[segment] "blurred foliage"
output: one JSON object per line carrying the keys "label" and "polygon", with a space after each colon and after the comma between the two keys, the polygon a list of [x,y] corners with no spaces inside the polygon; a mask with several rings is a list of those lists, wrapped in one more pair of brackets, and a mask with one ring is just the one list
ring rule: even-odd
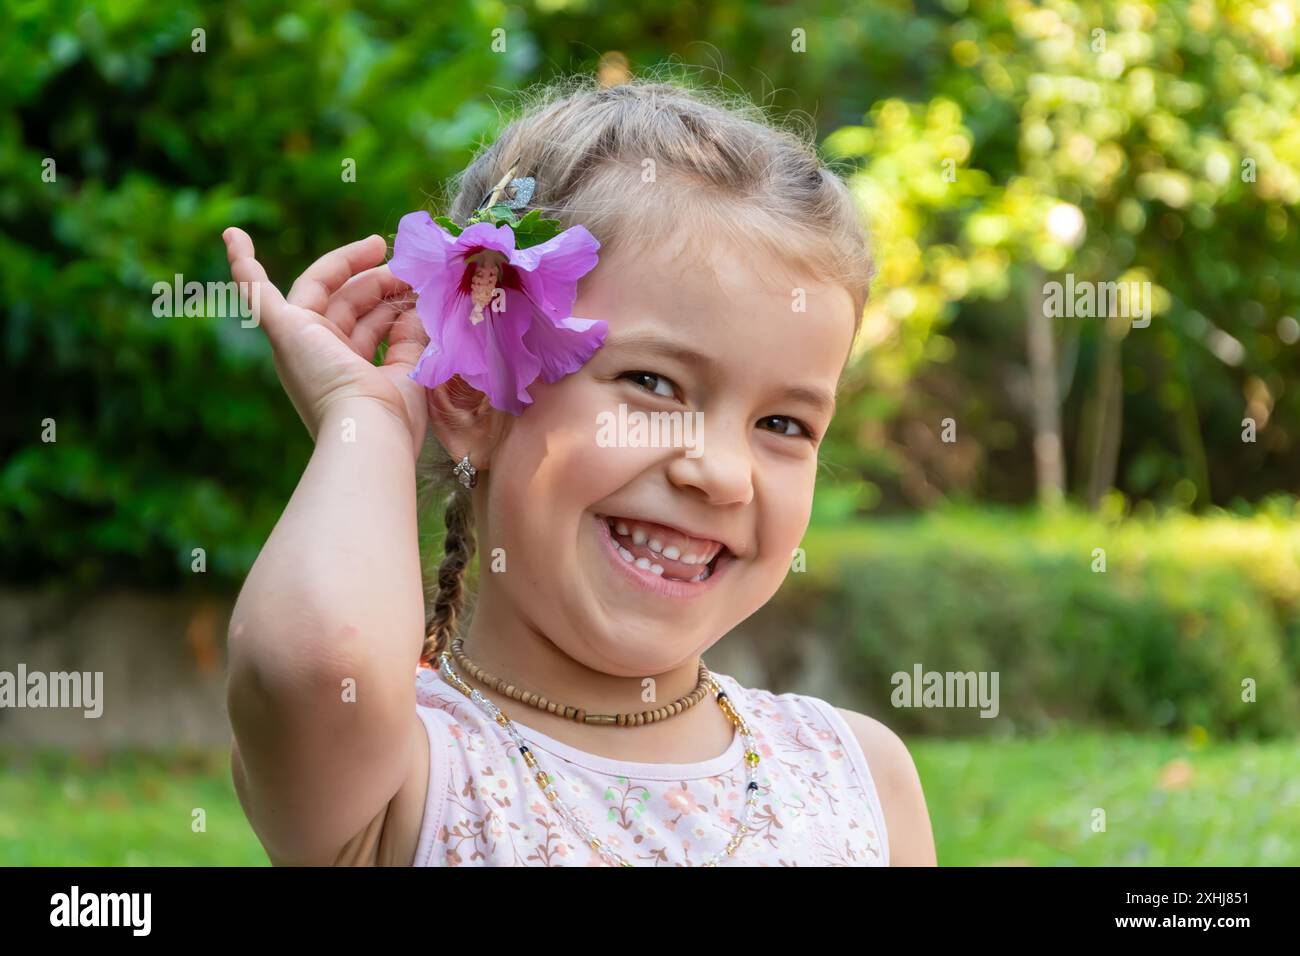
{"label": "blurred foliage", "polygon": [[[0,563],[10,581],[57,577],[77,586],[121,580],[154,585],[208,581],[228,587],[246,573],[306,464],[311,442],[279,387],[262,332],[231,319],[154,316],[154,282],[229,280],[220,230],[237,223],[252,233],[270,274],[285,287],[316,255],[370,232],[392,233],[401,214],[421,206],[464,161],[498,115],[484,94],[523,82],[533,57],[525,30],[503,56],[486,46],[492,27],[522,19],[494,4],[394,5],[371,16],[338,4],[305,4],[285,14],[278,5],[112,3],[86,6],[65,3],[6,5],[0,55],[7,64],[0,135],[4,371],[16,400],[4,417]],[[189,574],[194,547],[206,550],[207,577]],[[44,157],[56,158],[56,182],[41,181]],[[39,440],[46,418],[56,422],[57,442]],[[355,160],[356,182],[343,181],[343,160]],[[192,52],[197,28],[204,29],[205,52]]]}
{"label": "blurred foliage", "polygon": [[[819,518],[954,499],[1030,500],[1033,464],[1023,352],[1023,293],[1043,276],[1073,271],[1081,278],[1149,277],[1157,289],[1157,316],[1123,340],[1123,439],[1116,485],[1130,497],[1197,504],[1251,502],[1300,480],[1298,350],[1288,340],[1300,298],[1294,205],[1300,193],[1300,79],[1294,74],[1295,2],[1029,3],[1024,0],[860,1],[769,5],[723,0],[702,8],[673,1],[557,0],[511,5],[483,0],[308,4],[15,1],[0,10],[0,308],[0,358],[10,397],[0,428],[0,570],[8,581],[228,587],[243,578],[311,453],[308,438],[278,387],[263,334],[229,319],[153,316],[154,282],[227,280],[220,230],[233,222],[251,232],[272,277],[286,284],[322,251],[375,231],[391,235],[401,214],[440,198],[444,183],[496,129],[514,91],[559,73],[593,70],[602,52],[622,50],[636,69],[673,59],[774,109],[805,113],[861,200],[879,245],[880,276],[838,418],[826,441]],[[1068,452],[1075,450],[1096,374],[1100,322],[1059,321]],[[1087,231],[1066,243],[1045,224],[1064,203],[1080,211]],[[960,424],[957,445],[937,443],[938,422],[950,415]],[[1243,414],[1261,422],[1258,443],[1239,440]],[[193,548],[206,549],[207,575],[190,574]],[[792,52],[793,31],[806,31],[808,52]],[[496,28],[507,31],[504,54],[490,48]],[[40,440],[47,418],[58,428],[54,444]],[[1241,181],[1242,160],[1254,161],[1255,182]],[[340,176],[347,159],[355,161],[355,183]]]}
{"label": "blurred foliage", "polygon": [[[1032,495],[1032,398],[1024,355],[1026,295],[1069,272],[1079,281],[1149,281],[1152,285],[1152,324],[1123,330],[1121,369],[1124,399],[1117,487],[1131,495],[1204,506],[1300,489],[1300,273],[1290,267],[1300,250],[1295,207],[1300,198],[1300,76],[1293,70],[1300,8],[1295,2],[1033,3],[1010,0],[946,0],[932,17],[933,42],[870,109],[864,123],[837,128],[826,137],[827,154],[854,164],[853,185],[874,226],[880,270],[858,349],[866,364],[838,419],[828,457],[883,489],[886,503],[927,504],[944,497],[1022,501]],[[1093,452],[1087,426],[1105,323],[1095,318],[1057,319],[1067,458],[1078,472]],[[950,416],[958,425],[958,449],[939,445],[940,422]],[[1260,426],[1256,443],[1241,440],[1246,415]]]}
{"label": "blurred foliage", "polygon": [[[1084,514],[1064,512],[1049,518],[991,511],[936,510],[921,518],[887,518],[812,531],[805,537],[806,571],[791,573],[773,603],[773,612],[826,641],[844,670],[844,680],[863,695],[843,705],[879,716],[898,731],[955,734],[1042,733],[1063,723],[1148,732],[1201,729],[1217,736],[1293,736],[1300,727],[1300,527],[1291,500],[1278,498],[1250,520],[1231,516]],[[902,672],[910,676],[917,663],[927,672],[999,672],[1000,715],[983,720],[976,709],[892,707],[892,675]],[[1254,679],[1255,700],[1243,701],[1243,680]]]}

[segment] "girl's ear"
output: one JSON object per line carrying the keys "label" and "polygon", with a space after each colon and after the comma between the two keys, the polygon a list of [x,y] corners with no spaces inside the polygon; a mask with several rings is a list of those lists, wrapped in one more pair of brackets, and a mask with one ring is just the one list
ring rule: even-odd
{"label": "girl's ear", "polygon": [[481,470],[487,467],[500,425],[499,414],[491,407],[488,396],[469,385],[457,374],[436,388],[425,390],[430,426],[442,446],[450,452],[457,461],[467,454],[475,468]]}

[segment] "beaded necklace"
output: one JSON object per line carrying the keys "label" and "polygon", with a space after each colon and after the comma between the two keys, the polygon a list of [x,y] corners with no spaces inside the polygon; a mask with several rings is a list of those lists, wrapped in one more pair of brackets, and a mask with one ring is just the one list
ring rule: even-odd
{"label": "beaded necklace", "polygon": [[457,637],[452,643],[451,650],[455,662],[475,679],[503,694],[530,706],[582,723],[596,725],[639,726],[678,715],[703,699],[709,691],[707,669],[701,659],[696,688],[671,703],[651,710],[613,714],[590,714],[585,709],[551,702],[545,695],[527,691],[489,673],[465,655],[461,638]]}
{"label": "beaded necklace", "polygon": [[[476,689],[467,684],[452,668],[450,652],[444,651],[439,658],[439,673],[444,680],[474,702],[488,717],[505,729],[515,743],[528,766],[532,770],[535,783],[571,829],[578,835],[611,866],[634,866],[620,854],[600,841],[563,800],[554,786],[554,778],[546,770],[505,713]],[[719,706],[735,727],[745,744],[746,800],[744,811],[735,833],[724,847],[712,856],[703,866],[715,866],[725,858],[733,855],[746,835],[751,831],[758,795],[757,770],[760,760],[756,745],[746,723],[712,675],[701,664],[702,672],[707,675],[707,682]]]}

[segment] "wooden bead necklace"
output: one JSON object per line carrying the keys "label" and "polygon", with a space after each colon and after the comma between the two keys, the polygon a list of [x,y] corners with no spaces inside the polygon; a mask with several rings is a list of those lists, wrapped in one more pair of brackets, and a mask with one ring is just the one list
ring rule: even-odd
{"label": "wooden bead necklace", "polygon": [[703,699],[709,692],[709,670],[701,659],[699,665],[699,678],[694,690],[669,704],[650,710],[634,713],[602,714],[589,714],[582,708],[558,704],[537,693],[526,691],[488,673],[468,658],[463,652],[463,640],[458,637],[452,641],[452,654],[457,663],[475,679],[502,694],[533,707],[587,725],[640,726],[678,715]]}

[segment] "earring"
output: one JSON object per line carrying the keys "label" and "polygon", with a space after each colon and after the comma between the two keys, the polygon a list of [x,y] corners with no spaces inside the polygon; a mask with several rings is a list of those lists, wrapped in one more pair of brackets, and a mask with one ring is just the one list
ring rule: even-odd
{"label": "earring", "polygon": [[459,480],[461,484],[467,488],[473,488],[477,482],[477,470],[470,462],[468,455],[465,455],[454,468],[453,472]]}

